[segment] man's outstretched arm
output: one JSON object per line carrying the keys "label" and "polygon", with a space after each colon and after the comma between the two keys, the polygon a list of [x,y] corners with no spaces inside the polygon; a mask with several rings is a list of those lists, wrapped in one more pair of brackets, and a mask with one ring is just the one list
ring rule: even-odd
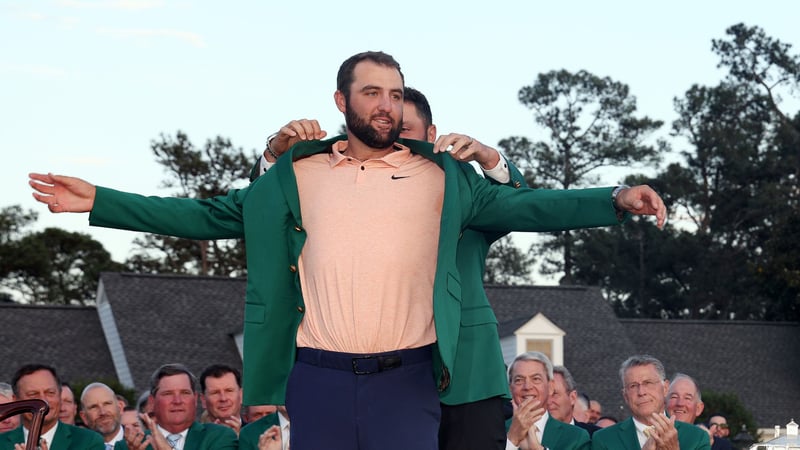
{"label": "man's outstretched arm", "polygon": [[232,190],[226,195],[203,200],[183,198],[161,197],[149,197],[96,186],[78,178],[48,174],[31,173],[29,183],[34,190],[33,196],[36,200],[47,205],[52,213],[71,212],[90,212],[89,220],[91,225],[112,228],[146,232],[192,239],[219,239],[243,237],[243,217],[242,204],[247,190]]}

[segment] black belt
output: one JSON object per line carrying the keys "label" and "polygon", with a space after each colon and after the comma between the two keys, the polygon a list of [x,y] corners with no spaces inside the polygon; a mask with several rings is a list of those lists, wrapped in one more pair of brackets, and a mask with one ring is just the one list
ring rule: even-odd
{"label": "black belt", "polygon": [[408,365],[432,360],[432,344],[424,347],[371,354],[360,354],[336,352],[310,348],[297,348],[297,361],[306,363],[321,367],[353,372],[357,375],[373,374],[397,368],[403,365]]}

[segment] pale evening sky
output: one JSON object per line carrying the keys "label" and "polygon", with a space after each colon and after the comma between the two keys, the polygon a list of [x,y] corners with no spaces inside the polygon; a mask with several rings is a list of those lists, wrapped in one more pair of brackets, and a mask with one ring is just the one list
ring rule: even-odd
{"label": "pale evening sky", "polygon": [[[34,170],[78,176],[97,184],[150,195],[167,195],[157,187],[165,175],[149,150],[150,141],[183,129],[196,146],[220,134],[246,150],[262,150],[265,137],[292,118],[318,118],[325,129],[334,133],[344,121],[333,102],[336,70],[344,59],[363,50],[384,50],[400,61],[408,85],[420,89],[429,97],[439,132],[463,132],[492,145],[509,135],[538,136],[531,112],[519,103],[517,93],[543,71],[582,69],[626,83],[638,100],[639,114],[666,121],[660,135],[665,136],[675,115],[671,102],[695,83],[715,85],[723,75],[711,50],[711,39],[725,37],[725,28],[738,22],[762,27],[771,37],[793,44],[793,53],[800,53],[800,3],[785,1],[587,1],[559,2],[494,0],[489,2],[441,1],[370,2],[364,1],[309,1],[303,2],[148,0],[0,0],[0,132],[4,161],[0,185],[4,195],[0,207],[18,204],[41,213],[36,229],[52,226],[88,233],[103,243],[117,262],[126,259],[135,233],[89,227],[86,215],[53,215],[31,198],[26,174]],[[603,180],[611,185],[621,180],[610,173]]]}

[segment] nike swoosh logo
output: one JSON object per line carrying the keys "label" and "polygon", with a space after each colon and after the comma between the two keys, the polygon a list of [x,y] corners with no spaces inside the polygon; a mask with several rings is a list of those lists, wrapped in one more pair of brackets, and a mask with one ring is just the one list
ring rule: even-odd
{"label": "nike swoosh logo", "polygon": [[400,176],[392,175],[391,178],[392,180],[396,180],[410,177],[408,176]]}

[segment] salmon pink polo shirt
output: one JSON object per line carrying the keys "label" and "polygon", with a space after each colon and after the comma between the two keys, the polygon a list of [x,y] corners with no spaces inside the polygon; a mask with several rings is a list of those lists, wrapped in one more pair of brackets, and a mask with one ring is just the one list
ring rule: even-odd
{"label": "salmon pink polo shirt", "polygon": [[297,346],[349,353],[372,353],[425,346],[436,341],[432,302],[444,189],[444,172],[438,165],[398,144],[395,151],[382,158],[360,161],[342,154],[348,144],[345,140],[335,143],[332,154],[317,154],[294,162],[303,224],[308,236],[299,259],[299,273],[306,311],[297,334]]}

